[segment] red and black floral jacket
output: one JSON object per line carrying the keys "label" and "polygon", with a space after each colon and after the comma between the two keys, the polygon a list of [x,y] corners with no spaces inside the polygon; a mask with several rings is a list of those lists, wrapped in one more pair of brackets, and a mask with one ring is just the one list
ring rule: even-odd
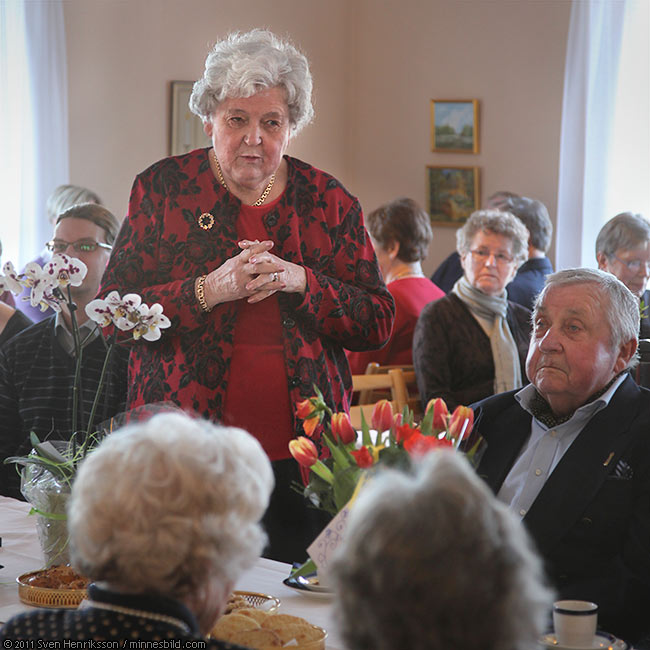
{"label": "red and black floral jacket", "polygon": [[[199,149],[184,155],[162,159],[135,178],[128,211],[102,281],[100,296],[104,297],[111,291],[139,293],[146,304],[160,303],[173,324],[157,342],[132,347],[129,366],[129,407],[169,400],[213,420],[221,420],[238,311],[238,301],[219,304],[208,314],[199,309],[194,290],[195,278],[208,273],[239,252],[236,224],[241,202],[219,185],[209,166],[207,149]],[[305,295],[278,293],[282,322],[287,378],[292,404],[313,395],[313,384],[320,388],[329,406],[337,411],[350,409],[351,375],[343,349],[363,350],[381,347],[390,336],[395,305],[383,282],[369,237],[365,231],[360,204],[335,178],[299,160],[286,156],[289,171],[286,191],[262,218],[269,238],[275,242],[273,252],[281,258],[304,266],[308,277]],[[212,229],[203,230],[197,219],[207,211],[216,218]],[[302,435],[302,424],[294,418],[294,432]]]}

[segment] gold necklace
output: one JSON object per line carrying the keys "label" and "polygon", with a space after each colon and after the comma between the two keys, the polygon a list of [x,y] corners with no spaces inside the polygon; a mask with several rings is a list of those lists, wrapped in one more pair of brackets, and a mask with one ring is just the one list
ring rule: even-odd
{"label": "gold necklace", "polygon": [[[275,173],[273,173],[268,184],[263,192],[259,198],[251,205],[257,207],[262,205],[268,196],[273,186],[275,179]],[[223,176],[221,168],[214,149],[210,149],[216,166],[218,177],[218,179],[224,188],[228,191],[230,191],[227,185]]]}

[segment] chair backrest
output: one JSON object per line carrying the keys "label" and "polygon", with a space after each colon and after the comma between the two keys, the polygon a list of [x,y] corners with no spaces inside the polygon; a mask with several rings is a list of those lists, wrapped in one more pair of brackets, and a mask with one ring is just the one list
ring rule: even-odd
{"label": "chair backrest", "polygon": [[[400,404],[399,409],[400,413],[404,405],[408,405],[416,417],[422,415],[422,409],[420,397],[417,388],[415,373],[413,365],[407,365],[403,366],[397,365],[386,365],[382,366],[375,362],[370,362],[366,369],[366,375],[374,375],[389,374],[391,370],[402,370],[402,376],[398,381],[397,394],[392,397]],[[383,395],[370,388],[360,390],[358,400],[358,404],[362,405],[367,404],[373,404],[380,399],[388,397],[385,391]]]}
{"label": "chair backrest", "polygon": [[641,339],[638,346],[639,364],[633,369],[632,374],[637,384],[646,388],[650,388],[650,339]]}
{"label": "chair backrest", "polygon": [[[375,391],[384,391],[392,406],[394,413],[401,412],[410,399],[407,386],[407,380],[414,381],[416,376],[412,370],[412,378],[408,372],[404,372],[401,367],[390,368],[387,372],[375,374],[352,375],[353,391],[362,393],[364,391],[371,393]],[[369,424],[375,402],[367,402],[350,407],[350,414],[351,421],[356,430],[361,428],[361,411]]]}

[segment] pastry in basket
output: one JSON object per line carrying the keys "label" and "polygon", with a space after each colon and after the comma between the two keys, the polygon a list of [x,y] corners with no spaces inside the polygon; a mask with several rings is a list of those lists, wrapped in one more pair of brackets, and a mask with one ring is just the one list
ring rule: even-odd
{"label": "pastry in basket", "polygon": [[35,587],[54,589],[86,589],[89,580],[77,573],[73,568],[68,565],[59,565],[34,573],[25,580],[26,584]]}

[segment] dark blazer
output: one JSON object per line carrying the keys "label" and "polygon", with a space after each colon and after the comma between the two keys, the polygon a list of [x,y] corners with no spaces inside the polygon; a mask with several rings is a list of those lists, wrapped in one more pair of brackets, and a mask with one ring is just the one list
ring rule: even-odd
{"label": "dark blazer", "polygon": [[546,276],[554,271],[550,261],[546,256],[542,258],[532,258],[523,263],[519,268],[514,278],[506,287],[508,299],[532,310],[534,301],[537,295],[544,287]]}
{"label": "dark blazer", "polygon": [[[562,597],[595,601],[599,606],[599,624],[603,629],[634,643],[650,631],[650,391],[638,388],[629,375],[615,393],[608,406],[593,417],[570,446],[552,473],[523,520],[545,562],[549,577]],[[476,426],[488,444],[477,471],[496,494],[530,434],[532,418],[513,397],[516,390],[486,399],[474,405]]]}
{"label": "dark blazer", "polygon": [[[453,293],[425,306],[420,315],[414,332],[413,347],[413,359],[419,393],[424,407],[432,397],[443,397],[450,411],[460,404],[466,405],[494,394],[494,365],[489,338],[463,302]],[[528,383],[525,374],[525,362],[530,340],[530,311],[519,305],[509,301],[506,319],[519,353],[523,383]]]}

